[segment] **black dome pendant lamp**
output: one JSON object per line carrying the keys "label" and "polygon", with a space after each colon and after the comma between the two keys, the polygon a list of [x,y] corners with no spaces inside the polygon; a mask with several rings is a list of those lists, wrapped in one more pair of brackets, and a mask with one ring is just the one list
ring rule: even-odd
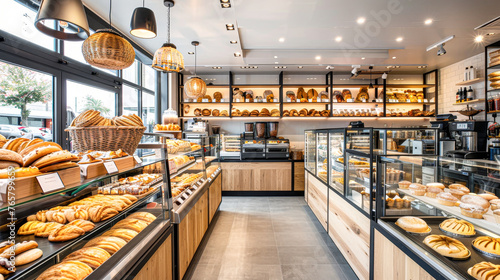
{"label": "black dome pendant lamp", "polygon": [[134,11],[132,16],[130,25],[131,29],[130,31],[131,35],[139,38],[148,39],[155,38],[157,35],[157,30],[156,21],[154,13],[151,9],[144,7],[144,0],[143,1],[143,7],[137,7]]}
{"label": "black dome pendant lamp", "polygon": [[[67,0],[63,1],[53,0],[45,0],[41,2],[35,21],[35,27],[41,32],[47,35],[58,39],[72,41],[77,41],[84,40],[90,36],[89,28],[84,7],[81,0]],[[59,30],[57,22],[63,28]]]}

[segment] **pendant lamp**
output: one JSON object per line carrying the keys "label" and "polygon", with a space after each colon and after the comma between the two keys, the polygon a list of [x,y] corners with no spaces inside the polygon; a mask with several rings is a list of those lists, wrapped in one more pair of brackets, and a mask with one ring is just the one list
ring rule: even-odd
{"label": "pendant lamp", "polygon": [[121,70],[127,68],[133,64],[135,57],[135,51],[131,44],[119,34],[112,30],[111,19],[112,0],[110,0],[109,21],[110,28],[97,30],[97,31],[83,42],[82,47],[82,52],[85,59],[90,65],[100,68],[115,70]]}
{"label": "pendant lamp", "polygon": [[[81,0],[67,0],[63,1],[57,0],[43,0],[40,5],[38,12],[35,19],[35,27],[41,32],[47,35],[58,39],[72,41],[79,41],[84,40],[90,36],[88,23],[84,8]],[[65,28],[59,30],[57,22]]]}
{"label": "pendant lamp", "polygon": [[156,51],[153,60],[152,67],[158,71],[179,72],[184,69],[184,65],[183,56],[176,48],[174,44],[170,43],[170,21],[171,19],[170,14],[170,10],[174,5],[174,0],[164,0],[164,5],[168,7],[168,33],[167,42],[160,48]]}
{"label": "pendant lamp", "polygon": [[195,99],[199,97],[203,97],[206,93],[207,87],[206,89],[206,84],[199,76],[198,77],[196,72],[197,62],[197,53],[196,48],[199,44],[199,42],[195,41],[194,40],[191,44],[196,47],[195,48],[195,75],[191,77],[190,76],[184,85],[184,90],[187,97],[190,98]]}
{"label": "pendant lamp", "polygon": [[131,30],[130,31],[131,35],[139,38],[148,39],[155,38],[157,35],[157,29],[155,16],[154,12],[150,9],[146,8],[143,0],[143,7],[137,7],[134,11],[131,20],[130,26]]}

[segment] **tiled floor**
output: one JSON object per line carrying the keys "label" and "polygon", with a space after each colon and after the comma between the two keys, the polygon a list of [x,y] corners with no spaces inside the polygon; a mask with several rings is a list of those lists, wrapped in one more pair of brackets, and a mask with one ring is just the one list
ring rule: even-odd
{"label": "tiled floor", "polygon": [[247,279],[265,280],[267,279],[304,280],[308,279],[315,280],[357,279],[354,273],[305,202],[303,197],[224,197],[220,212],[212,228],[207,234],[206,241],[201,244],[190,271],[186,274],[185,279],[199,280],[206,279],[228,279],[232,280]]}

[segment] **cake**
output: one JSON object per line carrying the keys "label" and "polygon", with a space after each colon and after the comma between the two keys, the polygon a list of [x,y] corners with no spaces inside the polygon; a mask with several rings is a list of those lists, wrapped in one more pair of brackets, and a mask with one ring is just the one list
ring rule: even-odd
{"label": "cake", "polygon": [[415,183],[411,184],[409,186],[410,193],[415,195],[418,196],[423,196],[426,192],[426,186],[421,184]]}
{"label": "cake", "polygon": [[426,191],[425,196],[433,198],[436,198],[439,193],[444,192],[442,191],[444,190],[439,187],[431,186],[427,186],[427,187]]}

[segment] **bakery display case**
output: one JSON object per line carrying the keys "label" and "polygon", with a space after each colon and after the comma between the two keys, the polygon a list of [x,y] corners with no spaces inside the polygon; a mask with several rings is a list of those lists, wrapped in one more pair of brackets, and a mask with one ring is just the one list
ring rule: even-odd
{"label": "bakery display case", "polygon": [[344,194],[345,167],[343,160],[345,157],[345,151],[346,129],[334,129],[329,131],[329,165],[330,175],[329,185],[334,189],[340,193]]}
{"label": "bakery display case", "polygon": [[221,134],[220,137],[221,147],[220,152],[220,156],[223,158],[235,158],[239,159],[240,158],[241,148],[241,143],[240,139],[241,139],[240,135],[229,135]]}
{"label": "bakery display case", "polygon": [[418,256],[421,264],[426,263],[440,275],[434,278],[463,279],[491,279],[479,277],[480,271],[488,271],[493,279],[499,275],[498,266],[498,251],[500,232],[500,217],[498,193],[500,164],[489,161],[456,159],[433,156],[405,155],[388,155],[377,157],[378,172],[377,198],[377,223],[398,242],[405,244],[406,250]]}
{"label": "bakery display case", "polygon": [[437,154],[438,144],[439,141],[437,139],[438,133],[437,129],[433,128],[390,128],[385,129],[375,129],[374,132],[379,141],[376,145],[382,149],[382,154],[400,153],[407,154],[429,155],[433,155]]}
{"label": "bakery display case", "polygon": [[[151,244],[164,241],[171,232],[170,219],[171,201],[169,180],[165,175],[168,171],[166,156],[161,157],[152,156],[139,159],[129,168],[118,170],[109,169],[107,174],[88,179],[81,179],[80,183],[62,191],[48,192],[17,201],[11,199],[9,205],[3,204],[0,210],[1,221],[0,272],[8,279],[50,279],[59,273],[69,279],[81,279],[85,276],[94,279],[123,279],[139,273],[138,264],[144,256],[153,250]],[[9,261],[13,256],[15,256],[15,265]]]}
{"label": "bakery display case", "polygon": [[317,139],[316,140],[317,145],[316,156],[316,175],[319,179],[325,183],[329,182],[327,181],[328,160],[328,131],[318,131],[316,135]]}
{"label": "bakery display case", "polygon": [[316,142],[316,132],[312,130],[306,130],[305,133],[305,169],[314,174],[316,174],[316,147],[317,149]]}

